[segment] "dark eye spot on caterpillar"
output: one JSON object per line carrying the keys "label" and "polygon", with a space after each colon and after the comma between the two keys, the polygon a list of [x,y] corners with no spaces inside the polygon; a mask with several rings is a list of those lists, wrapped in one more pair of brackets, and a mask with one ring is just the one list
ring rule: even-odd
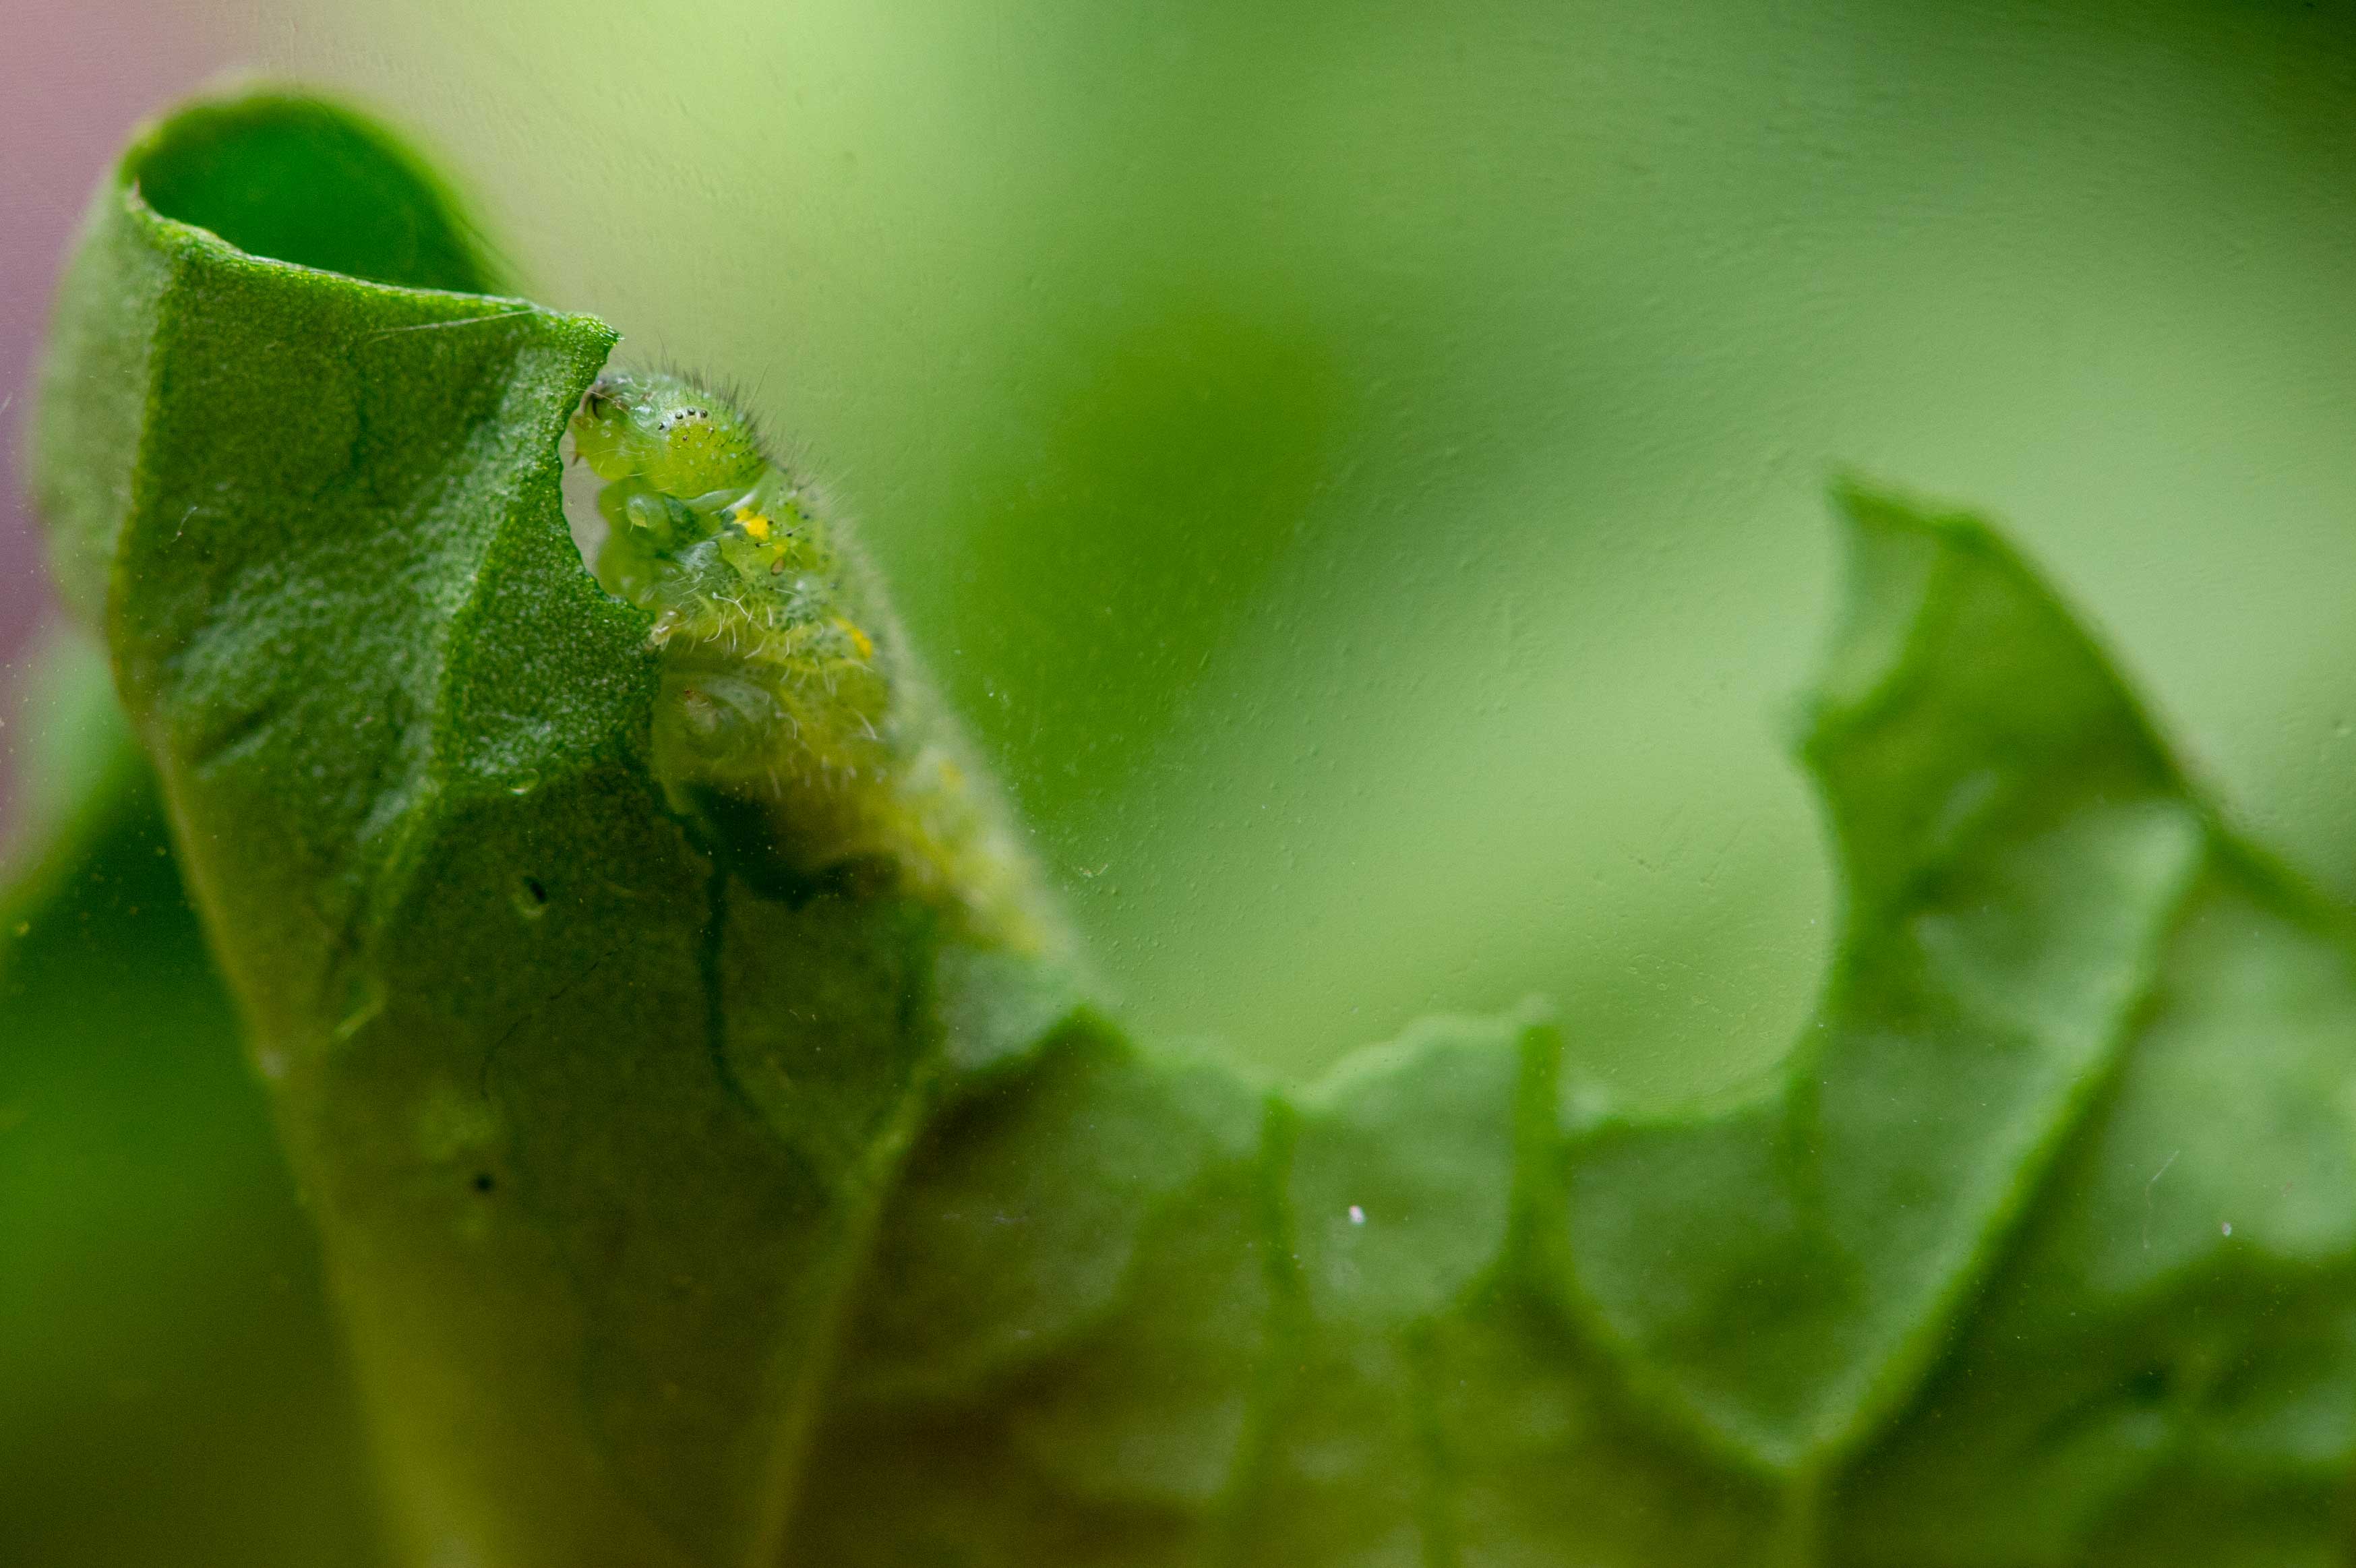
{"label": "dark eye spot on caterpillar", "polygon": [[770,457],[751,419],[730,402],[677,374],[603,374],[584,396],[570,425],[576,455],[604,484],[595,504],[608,529],[594,571],[606,590],[652,614],[648,642],[659,652],[660,687],[653,728],[654,767],[671,807],[715,854],[765,891],[791,899],[907,893],[938,906],[970,936],[1025,949],[1046,945],[1050,926],[1032,873],[935,700],[844,521],[827,510],[809,484]]}

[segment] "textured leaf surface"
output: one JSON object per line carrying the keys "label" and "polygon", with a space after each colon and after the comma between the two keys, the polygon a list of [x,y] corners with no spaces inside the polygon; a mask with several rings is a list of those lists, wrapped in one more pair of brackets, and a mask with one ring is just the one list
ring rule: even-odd
{"label": "textured leaf surface", "polygon": [[[2340,1561],[2356,1412],[2356,990],[2340,923],[2219,825],[2073,619],[1984,527],[1847,494],[1855,585],[1807,740],[1846,879],[1845,932],[1817,1021],[1757,1095],[1679,1116],[1623,1117],[1564,1075],[1545,1019],[1431,1021],[1295,1093],[1132,1044],[1068,975],[957,942],[916,902],[847,893],[782,905],[716,868],[665,810],[648,759],[654,675],[644,617],[600,593],[570,545],[557,494],[557,434],[613,341],[603,325],[501,297],[443,195],[382,135],[320,104],[266,96],[190,111],[145,138],[100,199],[69,286],[41,424],[42,488],[65,572],[103,596],[117,676],[320,1223],[407,1559],[485,1563],[2008,1563]],[[298,200],[350,223],[292,222],[272,203]]]}

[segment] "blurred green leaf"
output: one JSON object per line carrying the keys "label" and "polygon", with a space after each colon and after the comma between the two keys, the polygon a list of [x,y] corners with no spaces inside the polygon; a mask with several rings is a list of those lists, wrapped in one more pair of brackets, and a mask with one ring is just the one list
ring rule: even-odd
{"label": "blurred green leaf", "polygon": [[316,1242],[294,1197],[259,1088],[243,1066],[235,1022],[174,868],[152,776],[123,725],[102,656],[86,639],[59,634],[46,647],[9,718],[10,732],[31,739],[14,757],[23,823],[0,911],[0,1563],[50,1567],[124,1563],[354,1568],[375,1561],[356,1420],[321,1291]]}
{"label": "blurred green leaf", "polygon": [[[1979,523],[1845,496],[1858,571],[1807,748],[1841,843],[1848,913],[1821,1015],[1785,1069],[1739,1104],[1627,1115],[1563,1066],[1555,1031],[1538,1020],[1427,1022],[1297,1092],[1248,1087],[1223,1067],[1135,1047],[1053,972],[951,943],[921,907],[884,894],[776,903],[714,866],[664,810],[646,757],[653,675],[644,618],[599,593],[573,553],[558,498],[556,437],[613,335],[521,301],[389,285],[242,252],[209,220],[284,235],[198,180],[159,212],[142,172],[200,145],[222,189],[241,166],[307,168],[306,204],[411,203],[404,221],[351,225],[440,258],[472,256],[443,198],[380,135],[316,102],[264,95],[193,109],[135,145],[75,262],[39,448],[70,571],[101,564],[117,672],[327,1240],[404,1556],[495,1564],[852,1563],[2026,1563],[2334,1561],[2356,1436],[2356,998],[2348,932],[2216,821],[2069,614]],[[136,386],[78,397],[80,359]],[[356,168],[286,148],[312,137],[358,153]]]}

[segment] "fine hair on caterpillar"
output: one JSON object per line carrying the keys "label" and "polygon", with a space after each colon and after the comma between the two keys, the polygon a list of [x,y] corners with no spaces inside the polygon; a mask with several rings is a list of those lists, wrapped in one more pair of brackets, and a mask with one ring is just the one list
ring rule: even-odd
{"label": "fine hair on caterpillar", "polygon": [[653,726],[654,768],[672,807],[729,866],[769,893],[798,900],[825,892],[862,896],[895,888],[936,905],[970,939],[1031,950],[1048,942],[1048,925],[1031,870],[925,678],[851,530],[793,470],[776,461],[738,403],[680,373],[607,371],[584,393],[570,424],[576,456],[602,482],[595,506],[607,529],[594,570],[606,590],[652,614],[648,643],[659,651],[660,678]]}

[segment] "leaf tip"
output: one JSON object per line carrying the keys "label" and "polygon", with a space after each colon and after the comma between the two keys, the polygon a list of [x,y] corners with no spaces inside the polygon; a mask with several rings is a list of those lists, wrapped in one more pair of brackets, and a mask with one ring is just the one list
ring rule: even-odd
{"label": "leaf tip", "polygon": [[1965,514],[1939,511],[1909,500],[1851,472],[1837,477],[1830,491],[1846,555],[1840,608],[1801,723],[1803,754],[1813,755],[1852,717],[1884,691],[1907,662],[1907,652],[1933,594],[1941,561],[1956,549],[1987,542],[1987,526]]}

